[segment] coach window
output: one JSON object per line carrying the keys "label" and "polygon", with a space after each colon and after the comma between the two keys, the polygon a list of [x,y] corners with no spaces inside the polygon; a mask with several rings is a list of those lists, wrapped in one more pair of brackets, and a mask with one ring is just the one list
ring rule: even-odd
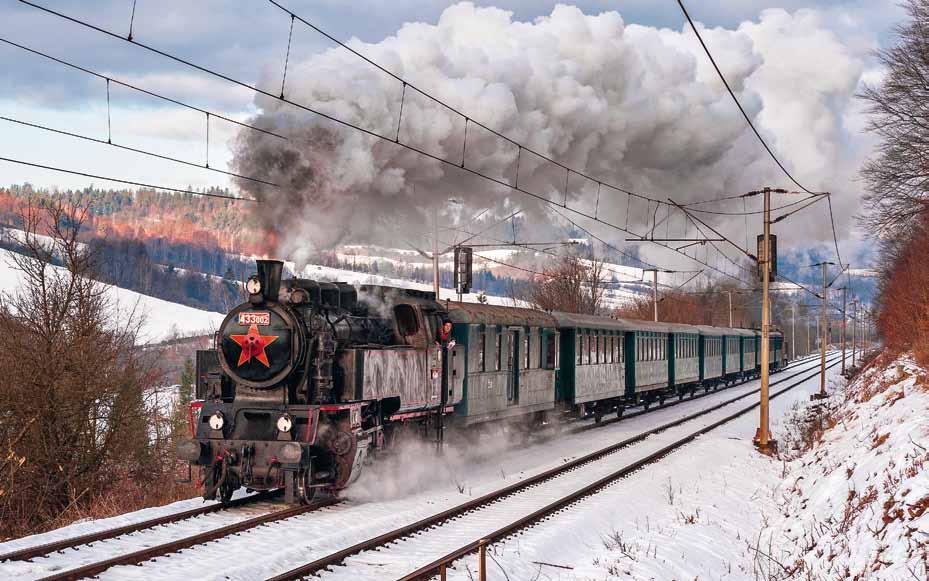
{"label": "coach window", "polygon": [[531,340],[531,329],[527,327],[523,330],[524,340],[524,352],[523,350],[524,356],[524,369],[529,369],[531,361],[531,350],[530,346]]}
{"label": "coach window", "polygon": [[598,364],[602,363],[601,350],[601,346],[603,338],[600,332],[595,331],[594,339],[593,352],[593,363]]}
{"label": "coach window", "polygon": [[495,370],[499,372],[502,368],[502,358],[503,354],[502,337],[502,333],[500,328],[494,329],[495,333],[495,340],[494,344],[495,354]]}
{"label": "coach window", "polygon": [[487,330],[485,325],[481,325],[478,330],[479,334],[478,347],[478,360],[477,369],[482,372],[486,371],[485,361],[486,349]]}

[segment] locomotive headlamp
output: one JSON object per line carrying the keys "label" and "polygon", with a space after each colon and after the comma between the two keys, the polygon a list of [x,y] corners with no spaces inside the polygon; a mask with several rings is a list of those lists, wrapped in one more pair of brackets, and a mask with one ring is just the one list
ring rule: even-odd
{"label": "locomotive headlamp", "polygon": [[280,416],[277,420],[276,425],[278,430],[283,433],[288,433],[291,429],[293,424],[292,419],[289,415],[285,414]]}
{"label": "locomotive headlamp", "polygon": [[210,416],[209,420],[209,424],[212,430],[221,430],[224,425],[224,417],[222,412],[218,411]]}
{"label": "locomotive headlamp", "polygon": [[248,278],[245,284],[246,291],[251,295],[256,295],[262,292],[262,285],[260,280],[257,276],[253,276]]}
{"label": "locomotive headlamp", "polygon": [[290,442],[281,447],[279,454],[279,458],[283,463],[292,464],[299,463],[302,456],[302,447],[297,442]]}

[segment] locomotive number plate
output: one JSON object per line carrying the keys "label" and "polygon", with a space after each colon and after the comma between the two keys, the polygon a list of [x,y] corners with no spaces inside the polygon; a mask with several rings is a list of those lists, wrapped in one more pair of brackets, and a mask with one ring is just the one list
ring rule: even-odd
{"label": "locomotive number plate", "polygon": [[270,325],[270,312],[240,312],[238,318],[239,325],[246,326],[254,325],[265,326]]}

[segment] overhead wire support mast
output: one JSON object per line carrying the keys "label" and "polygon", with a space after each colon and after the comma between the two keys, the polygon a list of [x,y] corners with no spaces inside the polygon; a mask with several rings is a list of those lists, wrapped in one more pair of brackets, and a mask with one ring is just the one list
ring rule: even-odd
{"label": "overhead wire support mast", "polygon": [[[430,159],[459,169],[498,185],[537,199],[553,208],[562,207],[578,215],[617,230],[635,234],[627,229],[582,211],[554,201],[541,194],[518,187],[518,175],[512,184],[504,179],[492,176],[454,160],[448,159],[415,146],[355,124],[257,87],[154,47],[28,0],[18,0],[23,4],[106,35],[132,44],[153,53],[254,92],[283,102],[337,124],[404,148]],[[543,155],[480,123],[387,70],[305,20],[278,4],[273,3],[282,10],[295,18],[401,82],[407,87],[444,106],[462,117],[519,148],[520,153],[524,150],[561,168],[570,174],[574,174],[590,181],[626,194],[659,205],[668,205],[667,201],[651,198],[642,194],[611,184],[569,167],[547,156]],[[723,275],[734,279],[744,284],[743,280],[719,268],[666,244],[660,245]]]}
{"label": "overhead wire support mast", "polygon": [[812,400],[826,399],[827,396],[825,388],[825,361],[826,347],[828,340],[828,320],[827,315],[828,293],[829,284],[828,279],[828,267],[836,264],[824,261],[813,266],[821,266],[822,270],[822,291],[821,296],[822,300],[821,309],[821,326],[820,344],[821,358],[820,389],[819,393],[811,395]]}
{"label": "overhead wire support mast", "polygon": [[839,251],[837,235],[831,202],[831,196],[826,192],[814,192],[799,182],[789,171],[776,155],[757,129],[725,77],[699,31],[695,23],[684,5],[683,0],[677,0],[677,3],[720,79],[748,125],[758,140],[774,162],[781,170],[795,185],[808,194],[826,194],[829,202],[829,212],[837,259],[841,268],[842,264],[841,256]]}

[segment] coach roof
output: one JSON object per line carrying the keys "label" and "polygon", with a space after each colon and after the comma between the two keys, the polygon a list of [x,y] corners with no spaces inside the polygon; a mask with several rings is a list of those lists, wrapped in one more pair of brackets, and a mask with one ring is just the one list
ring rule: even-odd
{"label": "coach roof", "polygon": [[473,303],[464,303],[450,302],[448,306],[448,317],[453,323],[466,324],[476,324],[522,326],[556,327],[557,323],[555,318],[551,315],[542,311],[532,309]]}

